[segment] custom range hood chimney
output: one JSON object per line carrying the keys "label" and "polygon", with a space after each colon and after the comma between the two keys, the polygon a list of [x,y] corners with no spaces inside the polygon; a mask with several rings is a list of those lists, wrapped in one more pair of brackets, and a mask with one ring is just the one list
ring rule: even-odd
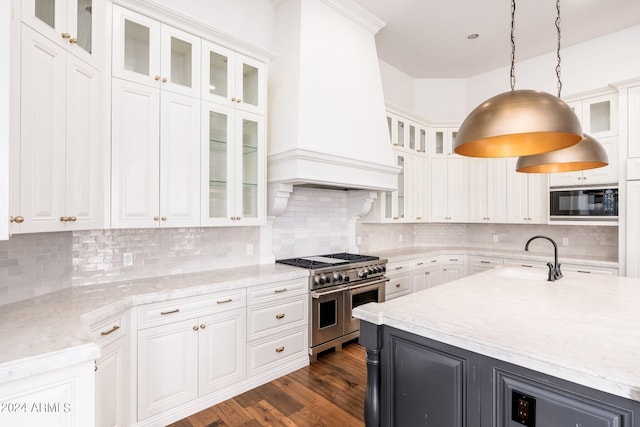
{"label": "custom range hood chimney", "polygon": [[268,181],[272,189],[275,184],[303,185],[344,189],[383,190],[396,190],[398,169],[394,163],[386,120],[386,113],[374,36],[384,23],[351,0],[274,0],[275,19],[273,48],[278,57],[270,63],[269,73],[268,156]]}

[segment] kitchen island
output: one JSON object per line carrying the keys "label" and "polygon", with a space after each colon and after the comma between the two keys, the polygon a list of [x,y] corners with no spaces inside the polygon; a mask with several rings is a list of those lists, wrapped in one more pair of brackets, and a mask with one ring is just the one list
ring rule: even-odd
{"label": "kitchen island", "polygon": [[361,319],[361,343],[367,348],[368,382],[365,410],[367,425],[498,426],[637,426],[640,409],[640,281],[622,277],[599,277],[568,272],[558,282],[547,282],[543,273],[524,269],[502,267],[380,304],[371,303],[354,309],[354,316]]}

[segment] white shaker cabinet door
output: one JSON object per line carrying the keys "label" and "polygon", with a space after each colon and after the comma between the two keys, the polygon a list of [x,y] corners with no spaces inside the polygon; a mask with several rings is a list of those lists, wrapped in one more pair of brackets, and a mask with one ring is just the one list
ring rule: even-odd
{"label": "white shaker cabinet door", "polygon": [[192,400],[198,397],[198,348],[199,328],[198,319],[192,319],[138,331],[138,421]]}
{"label": "white shaker cabinet door", "polygon": [[160,92],[154,88],[114,78],[112,84],[112,210],[112,228],[142,228],[157,227],[159,219],[159,125]]}
{"label": "white shaker cabinet door", "polygon": [[66,53],[63,47],[42,36],[28,27],[22,26],[22,53],[20,155],[20,202],[19,215],[24,217],[24,222],[18,227],[14,224],[13,232],[31,232],[65,230],[65,223],[60,221],[65,209],[65,148],[66,60]]}
{"label": "white shaker cabinet door", "polygon": [[243,308],[200,318],[199,345],[199,393],[203,395],[233,385],[246,378],[246,316],[245,309]]}
{"label": "white shaker cabinet door", "polygon": [[100,73],[94,68],[69,54],[67,64],[67,89],[66,188],[66,203],[65,216],[67,216],[66,229],[97,229],[103,227],[103,209],[105,197],[103,183],[104,172],[101,120],[102,110]]}
{"label": "white shaker cabinet door", "polygon": [[160,132],[160,226],[176,227],[200,226],[200,100],[169,92],[163,91],[161,95]]}

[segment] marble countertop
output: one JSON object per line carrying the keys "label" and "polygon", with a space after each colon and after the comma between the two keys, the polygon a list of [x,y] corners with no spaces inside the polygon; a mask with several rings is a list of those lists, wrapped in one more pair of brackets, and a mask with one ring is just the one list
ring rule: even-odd
{"label": "marble countertop", "polygon": [[640,280],[615,276],[607,277],[568,272],[558,282],[549,282],[537,271],[512,267],[501,267],[383,303],[370,303],[354,309],[354,317],[379,325],[383,324],[507,362],[640,402]]}
{"label": "marble countertop", "polygon": [[217,270],[207,272],[177,275],[71,288],[10,304],[0,306],[0,349],[0,383],[2,383],[72,365],[97,358],[100,351],[88,326],[137,305],[234,289],[281,281],[308,277],[308,270],[277,264],[269,264]]}
{"label": "marble countertop", "polygon": [[[549,250],[544,252],[539,252],[519,250],[502,250],[490,248],[460,247],[449,246],[437,247],[419,247],[415,247],[383,250],[366,253],[369,255],[374,255],[386,259],[390,262],[399,262],[411,260],[421,257],[443,254],[474,255],[511,259],[537,261],[545,262],[553,261],[553,248],[549,245]],[[576,264],[594,267],[615,268],[619,267],[617,259],[593,257],[587,259],[566,257],[562,255],[562,249],[560,246],[559,251],[559,262],[562,264]]]}

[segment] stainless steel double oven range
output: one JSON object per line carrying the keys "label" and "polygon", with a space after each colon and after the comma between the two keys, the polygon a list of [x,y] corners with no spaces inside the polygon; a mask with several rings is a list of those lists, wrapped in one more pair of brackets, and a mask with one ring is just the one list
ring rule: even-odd
{"label": "stainless steel double oven range", "polygon": [[327,255],[277,260],[277,262],[303,268],[307,268],[310,272],[309,284],[310,290],[310,360],[315,360],[320,352],[335,347],[339,349],[342,343],[355,339],[359,336],[359,320],[352,317],[353,308],[371,302],[383,302],[385,298],[385,284],[389,279],[385,277],[387,260],[372,256],[342,253]]}

